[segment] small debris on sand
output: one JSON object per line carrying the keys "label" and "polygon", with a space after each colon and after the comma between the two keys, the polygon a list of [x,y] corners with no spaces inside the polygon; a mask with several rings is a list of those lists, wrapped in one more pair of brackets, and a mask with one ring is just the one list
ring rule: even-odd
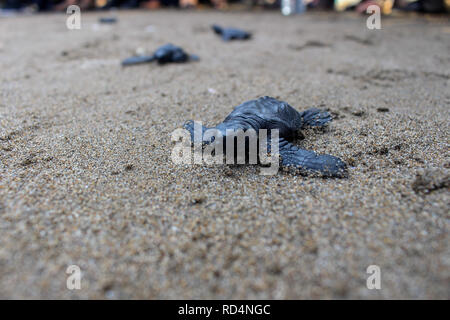
{"label": "small debris on sand", "polygon": [[450,174],[443,170],[426,170],[422,173],[417,174],[416,178],[412,184],[412,189],[417,193],[429,194],[434,191],[441,189],[447,189],[449,192],[450,184]]}

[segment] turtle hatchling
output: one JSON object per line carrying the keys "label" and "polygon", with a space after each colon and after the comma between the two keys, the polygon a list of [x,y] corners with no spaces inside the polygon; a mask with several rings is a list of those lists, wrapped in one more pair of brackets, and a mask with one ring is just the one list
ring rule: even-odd
{"label": "turtle hatchling", "polygon": [[224,147],[227,134],[231,134],[237,130],[245,131],[251,129],[255,130],[259,134],[259,129],[265,129],[269,132],[268,145],[269,152],[270,138],[270,131],[278,128],[280,165],[282,167],[294,168],[294,171],[304,174],[314,173],[324,177],[347,177],[347,164],[335,156],[323,154],[319,155],[314,152],[299,148],[290,142],[296,137],[299,130],[309,127],[322,127],[327,125],[333,119],[328,112],[313,108],[300,112],[296,110],[287,103],[267,96],[245,102],[237,107],[227,116],[223,122],[212,128],[201,126],[201,137],[194,136],[194,121],[190,120],[185,122],[184,126],[190,133],[192,142],[201,140],[202,144],[205,145],[212,143],[215,138],[209,139],[204,137],[205,131],[209,129],[216,129],[224,139]]}
{"label": "turtle hatchling", "polygon": [[122,61],[122,65],[126,66],[156,61],[160,64],[171,63],[169,62],[177,63],[181,63],[189,61],[195,61],[199,60],[198,56],[194,55],[190,55],[185,52],[182,48],[169,43],[160,47],[155,51],[153,55],[145,56],[134,56],[126,59]]}
{"label": "turtle hatchling", "polygon": [[251,33],[241,30],[233,28],[223,28],[217,25],[213,25],[212,28],[216,34],[220,35],[224,41],[237,40],[246,40],[251,38]]}

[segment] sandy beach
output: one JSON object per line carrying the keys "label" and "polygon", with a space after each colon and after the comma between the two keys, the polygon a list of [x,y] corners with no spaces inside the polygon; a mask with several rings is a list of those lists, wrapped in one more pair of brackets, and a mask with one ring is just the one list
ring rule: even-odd
{"label": "sandy beach", "polygon": [[[164,10],[152,12],[117,11],[118,24],[99,24],[97,19],[109,13],[82,13],[82,30],[67,30],[65,14],[48,14],[0,18],[0,299],[57,299],[389,299],[450,299],[450,252],[449,248],[450,176],[449,130],[450,116],[450,24],[448,17],[424,15],[397,15],[382,18],[382,30],[367,30],[365,17],[350,13],[310,13],[295,17],[283,17],[277,12],[239,13]],[[231,166],[175,165],[171,160],[171,133],[190,118],[208,125],[218,124],[240,103],[266,95],[282,99],[298,110],[316,107],[329,110],[335,119],[325,130],[309,129],[294,144],[314,151],[338,156],[349,164],[348,179],[324,179],[281,172],[273,176],[259,176],[259,166]],[[150,64],[121,68],[120,61],[138,51],[149,53],[169,41],[200,57],[199,62],[165,65]],[[255,33],[251,41],[224,43],[209,28],[214,23],[246,29]],[[67,290],[67,266],[78,265],[82,271],[81,290]],[[368,265],[381,267],[381,290],[369,290],[366,286]]]}

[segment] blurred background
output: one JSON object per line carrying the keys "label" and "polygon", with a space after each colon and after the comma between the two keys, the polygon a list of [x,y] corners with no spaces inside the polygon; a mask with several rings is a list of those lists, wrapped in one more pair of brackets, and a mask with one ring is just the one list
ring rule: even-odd
{"label": "blurred background", "polygon": [[65,11],[69,5],[77,5],[83,10],[104,10],[113,8],[128,9],[156,10],[163,7],[192,8],[213,8],[221,10],[247,10],[252,9],[281,10],[284,14],[301,13],[307,10],[327,10],[346,11],[353,10],[362,13],[366,13],[367,6],[374,5],[379,6],[382,14],[388,15],[395,11],[407,11],[433,13],[446,13],[450,12],[450,0],[0,0],[0,6],[2,14],[21,12],[60,11]]}

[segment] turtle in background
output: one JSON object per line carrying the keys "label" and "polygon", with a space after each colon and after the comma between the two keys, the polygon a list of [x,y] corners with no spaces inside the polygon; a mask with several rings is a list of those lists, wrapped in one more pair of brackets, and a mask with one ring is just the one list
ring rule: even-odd
{"label": "turtle in background", "polygon": [[237,40],[246,40],[251,38],[251,33],[239,29],[231,28],[223,28],[217,25],[212,25],[212,28],[216,34],[220,35],[224,41]]}
{"label": "turtle in background", "polygon": [[[241,129],[245,132],[247,129],[254,129],[258,135],[260,129],[266,129],[270,132],[271,129],[279,129],[279,154],[281,158],[280,167],[290,167],[303,174],[314,173],[318,174],[324,177],[347,177],[347,164],[335,156],[323,154],[319,155],[314,152],[299,148],[290,142],[295,138],[299,130],[309,127],[322,127],[327,125],[332,119],[331,115],[326,111],[322,111],[316,108],[312,108],[302,112],[296,110],[287,103],[268,96],[265,96],[258,99],[245,102],[237,107],[227,116],[223,122],[212,128],[202,127],[202,136],[198,137],[194,137],[194,121],[190,120],[185,122],[184,126],[190,133],[192,142],[201,140],[203,145],[209,144],[213,142],[214,138],[208,141],[203,138],[205,131],[209,129],[215,129],[219,131],[224,138],[224,147],[228,129],[228,133]],[[268,151],[270,144],[270,136],[268,139]]]}
{"label": "turtle in background", "polygon": [[148,63],[155,61],[159,64],[174,63],[181,63],[189,61],[195,61],[199,60],[199,57],[195,55],[190,55],[185,52],[182,48],[169,43],[164,45],[160,47],[155,51],[153,55],[149,55],[135,56],[128,58],[122,61],[122,66],[128,66],[137,64]]}

